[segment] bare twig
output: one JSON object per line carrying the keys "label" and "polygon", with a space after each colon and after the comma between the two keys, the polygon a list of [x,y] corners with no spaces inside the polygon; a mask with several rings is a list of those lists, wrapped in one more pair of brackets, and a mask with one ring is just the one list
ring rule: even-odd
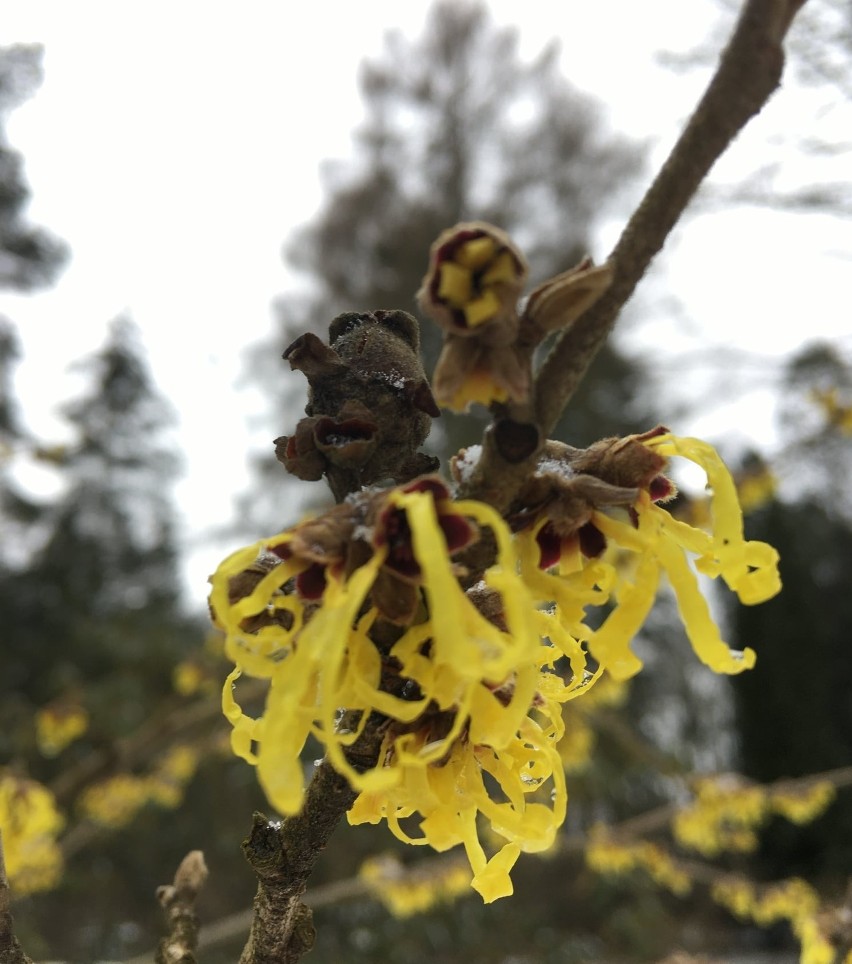
{"label": "bare twig", "polygon": [[[307,890],[303,896],[304,901],[312,911],[319,908],[370,896],[370,891],[366,883],[359,876],[335,881]],[[204,926],[199,937],[198,949],[202,950],[241,938],[245,939],[251,927],[253,915],[253,909],[246,909],[235,913]],[[153,952],[149,951],[127,960],[122,964],[150,964]]]}
{"label": "bare twig", "polygon": [[[301,813],[282,821],[271,821],[256,812],[251,833],[242,846],[259,880],[249,940],[240,959],[240,964],[293,964],[312,948],[315,936],[311,911],[302,900],[307,881],[319,856],[340,819],[353,804],[356,794],[346,778],[335,771],[326,758],[318,767],[308,788]],[[367,724],[362,735],[347,753],[351,764],[366,769],[375,765],[382,737],[381,729],[371,720]]]}
{"label": "bare twig", "polygon": [[169,930],[168,936],[161,941],[155,959],[155,964],[196,964],[195,952],[198,942],[199,923],[195,910],[195,901],[208,876],[208,871],[201,851],[192,851],[184,858],[175,874],[173,884],[158,887],[157,898],[165,913]]}
{"label": "bare twig", "polygon": [[0,829],[0,964],[33,964],[32,960],[23,950],[14,933],[13,922],[13,917],[10,911],[11,895],[5,867],[5,857],[2,836],[2,829]]}
{"label": "bare twig", "polygon": [[682,134],[636,212],[630,220],[610,257],[614,269],[613,282],[600,300],[559,339],[538,375],[536,403],[538,421],[545,435],[551,431],[593,359],[609,335],[621,307],[625,304],[710,169],[749,120],[761,110],[780,82],[784,60],[782,41],[803,0],[747,0],[715,75]]}

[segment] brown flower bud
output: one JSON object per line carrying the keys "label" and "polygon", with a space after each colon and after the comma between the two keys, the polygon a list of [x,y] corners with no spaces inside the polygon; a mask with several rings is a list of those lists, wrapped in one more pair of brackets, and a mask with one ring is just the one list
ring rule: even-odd
{"label": "brown flower bud", "polygon": [[460,338],[445,333],[443,349],[435,368],[433,380],[434,395],[439,403],[453,411],[465,411],[474,403],[488,405],[494,402],[516,401],[523,402],[529,397],[532,377],[529,352],[520,352],[512,345],[496,346],[485,344],[478,338]]}
{"label": "brown flower bud", "polygon": [[305,372],[310,385],[306,415],[292,438],[284,436],[276,442],[276,453],[287,469],[302,478],[316,479],[325,474],[338,501],[362,487],[389,479],[400,482],[409,480],[412,467],[425,464],[416,452],[430,431],[431,419],[440,414],[423,369],[419,354],[419,330],[416,319],[402,311],[378,311],[374,312],[350,312],[337,316],[330,325],[330,346],[326,346],[313,334],[302,335],[283,353],[293,368]]}

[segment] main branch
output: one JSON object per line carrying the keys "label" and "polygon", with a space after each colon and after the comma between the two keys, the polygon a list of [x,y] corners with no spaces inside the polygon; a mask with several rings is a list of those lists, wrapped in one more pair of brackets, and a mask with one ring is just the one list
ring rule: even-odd
{"label": "main branch", "polygon": [[640,205],[628,223],[609,259],[614,267],[613,280],[606,294],[559,339],[542,367],[537,380],[536,413],[541,432],[545,437],[553,428],[613,326],[617,316],[713,165],[752,117],[759,113],[779,84],[784,62],[782,43],[793,18],[805,0],[748,0],[713,78],[681,136]]}
{"label": "main branch", "polygon": [[[240,959],[240,964],[295,964],[313,945],[315,935],[311,911],[302,901],[308,878],[340,819],[353,804],[356,794],[344,776],[337,773],[326,758],[318,767],[308,789],[301,813],[282,821],[271,821],[261,814],[255,814],[251,832],[242,847],[258,878],[258,887],[249,939]],[[366,769],[375,765],[382,733],[370,719],[361,737],[347,753],[352,764]]]}

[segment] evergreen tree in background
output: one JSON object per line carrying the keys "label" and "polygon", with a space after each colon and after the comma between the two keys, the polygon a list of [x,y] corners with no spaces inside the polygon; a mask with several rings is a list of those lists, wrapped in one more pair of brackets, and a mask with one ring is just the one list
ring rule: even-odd
{"label": "evergreen tree in background", "polygon": [[[22,771],[49,784],[69,819],[69,840],[81,831],[78,793],[126,767],[121,741],[134,738],[139,728],[156,721],[169,732],[169,714],[182,706],[172,683],[174,667],[203,641],[205,629],[182,612],[175,525],[168,487],[177,465],[166,435],[173,413],[158,393],[144,359],[137,330],[126,318],[113,323],[104,347],[78,365],[87,377],[82,394],[63,409],[74,435],[58,468],[65,487],[60,497],[43,511],[46,534],[37,553],[0,583],[0,617],[4,626],[4,671],[0,685],[0,755]],[[33,901],[25,927],[31,928],[34,950],[42,940],[45,954],[61,951],[76,960],[123,956],[122,921],[153,919],[150,882],[166,852],[179,854],[197,845],[204,802],[198,801],[179,819],[150,807],[119,833],[95,830],[85,852],[68,863],[60,888]],[[34,720],[41,709],[79,705],[88,716],[88,728],[77,740],[53,753],[37,740]],[[143,771],[155,765],[164,745],[155,741],[137,765]]]}
{"label": "evergreen tree in background", "polygon": [[22,155],[9,146],[5,132],[5,126],[9,112],[18,107],[32,95],[42,80],[42,48],[36,45],[17,45],[0,49],[0,287],[22,290],[30,290],[52,282],[68,256],[65,245],[43,229],[28,224],[24,215],[31,194],[24,175]]}
{"label": "evergreen tree in background", "polygon": [[[64,244],[44,230],[28,224],[25,215],[30,193],[23,171],[23,158],[9,146],[5,130],[9,114],[32,95],[42,81],[42,48],[36,45],[16,45],[0,48],[0,289],[28,291],[53,281],[67,258],[67,250]],[[32,530],[41,515],[38,503],[28,497],[14,481],[11,470],[16,452],[22,444],[31,444],[14,396],[13,369],[19,358],[20,350],[13,324],[9,319],[0,318],[0,525],[3,535],[0,545],[0,578],[4,576],[6,565],[18,565],[28,555]]]}
{"label": "evergreen tree in background", "polygon": [[[759,656],[755,670],[733,680],[743,772],[757,780],[768,781],[847,766],[852,760],[852,666],[848,645],[852,635],[852,595],[849,591],[849,575],[852,570],[852,506],[848,486],[852,463],[849,432],[852,427],[852,366],[830,345],[809,345],[788,363],[779,403],[782,436],[787,443],[779,463],[782,498],[773,499],[750,519],[751,537],[768,541],[779,549],[783,592],[761,607],[730,607],[735,639],[755,646]],[[767,836],[762,853],[767,874],[830,875],[841,888],[852,862],[852,793],[846,788],[819,822],[802,828],[778,820]]]}
{"label": "evergreen tree in background", "polygon": [[[16,689],[22,678],[15,670],[13,638],[19,627],[18,620],[21,615],[13,586],[19,582],[39,541],[44,539],[47,507],[28,495],[14,478],[15,461],[22,448],[35,449],[15,397],[13,378],[14,368],[20,357],[20,347],[13,323],[8,319],[0,317],[0,532],[0,619],[4,627],[4,647],[7,657],[2,688],[6,691],[0,712],[4,725],[0,744],[5,749],[12,745],[27,717],[18,715],[28,707],[25,696]],[[0,49],[0,289],[30,290],[53,280],[66,259],[66,247],[46,232],[27,223],[25,213],[30,194],[23,172],[23,160],[20,154],[9,147],[5,131],[9,113],[31,96],[40,83],[42,50],[40,46],[17,45]]]}
{"label": "evergreen tree in background", "polygon": [[[356,135],[356,156],[327,170],[327,200],[314,221],[299,231],[284,252],[288,261],[304,273],[312,288],[309,297],[285,299],[280,306],[280,330],[273,342],[253,351],[253,372],[264,372],[276,400],[275,435],[292,430],[306,389],[302,378],[290,374],[279,353],[298,335],[310,329],[326,339],[328,322],[339,312],[397,308],[415,313],[414,295],[426,270],[429,247],[441,231],[462,220],[483,219],[507,229],[529,258],[532,285],[572,266],[590,250],[590,236],[606,205],[637,172],[643,158],[641,149],[602,129],[593,100],[574,89],[558,70],[558,47],[551,45],[530,64],[520,60],[517,30],[495,26],[485,6],[444,2],[432,6],[421,38],[412,41],[395,32],[388,34],[382,58],[364,63],[359,81],[367,115]],[[631,426],[630,414],[641,375],[612,345],[605,347],[559,435],[578,445]],[[262,480],[246,503],[260,531],[277,524],[284,486],[293,481],[271,456],[262,462]],[[444,413],[433,429],[432,447],[445,457],[479,436],[482,418]],[[431,373],[440,348],[438,327],[426,322],[421,326],[426,372]]]}
{"label": "evergreen tree in background", "polygon": [[44,513],[38,502],[27,495],[16,482],[13,475],[14,461],[19,447],[31,443],[24,426],[14,393],[13,372],[20,355],[20,348],[15,330],[7,319],[0,317],[0,526],[4,535],[0,541],[0,579],[26,561],[32,548],[33,538]]}
{"label": "evergreen tree in background", "polygon": [[[152,697],[168,690],[171,670],[184,645],[176,626],[180,593],[173,522],[167,484],[175,469],[174,458],[161,438],[171,414],[154,387],[141,355],[133,327],[125,320],[114,323],[107,345],[86,364],[91,376],[90,389],[64,410],[76,437],[62,464],[65,493],[49,511],[49,534],[36,556],[5,582],[1,604],[6,630],[7,669],[2,684],[9,691],[4,708],[26,697],[30,713],[16,719],[27,719],[34,709],[74,687],[82,690],[95,723],[114,738],[140,722]],[[3,726],[6,740],[13,730]]]}

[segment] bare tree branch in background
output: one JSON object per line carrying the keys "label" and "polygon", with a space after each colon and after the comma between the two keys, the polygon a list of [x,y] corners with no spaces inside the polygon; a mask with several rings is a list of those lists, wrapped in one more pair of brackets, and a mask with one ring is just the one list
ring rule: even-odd
{"label": "bare tree branch in background", "polygon": [[[716,183],[704,187],[699,204],[706,208],[743,204],[801,213],[819,212],[846,218],[852,216],[852,183],[842,163],[852,148],[848,139],[849,120],[842,117],[852,103],[852,9],[845,0],[811,0],[796,19],[787,41],[788,71],[809,99],[810,108],[804,128],[794,127],[781,131],[773,131],[772,146],[797,151],[804,162],[803,172],[793,174],[796,185],[786,179],[790,165],[767,163],[746,176],[726,184]],[[717,38],[711,35],[700,46],[688,51],[665,52],[657,57],[662,64],[678,74],[696,68],[709,68],[715,58]],[[717,0],[718,5],[733,15],[736,5],[732,0]]]}

